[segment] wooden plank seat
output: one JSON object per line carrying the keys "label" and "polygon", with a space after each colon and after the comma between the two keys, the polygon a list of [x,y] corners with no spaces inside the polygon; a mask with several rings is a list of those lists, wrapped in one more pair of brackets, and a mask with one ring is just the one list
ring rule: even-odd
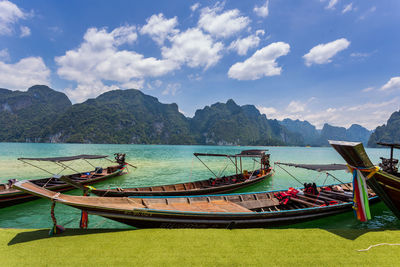
{"label": "wooden plank seat", "polygon": [[256,209],[265,208],[271,207],[279,205],[279,201],[277,198],[273,198],[271,199],[265,199],[253,200],[249,200],[238,202],[237,203],[237,204],[250,210],[252,209]]}
{"label": "wooden plank seat", "polygon": [[221,200],[213,200],[210,202],[206,200],[200,201],[189,202],[187,198],[176,198],[174,199],[143,199],[143,202],[147,208],[152,209],[168,210],[187,211],[210,212],[251,212],[251,210],[236,204],[229,201]]}

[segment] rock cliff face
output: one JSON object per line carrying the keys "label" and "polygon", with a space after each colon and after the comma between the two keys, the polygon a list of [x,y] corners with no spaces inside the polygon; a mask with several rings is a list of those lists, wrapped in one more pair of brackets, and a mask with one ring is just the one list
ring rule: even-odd
{"label": "rock cliff face", "polygon": [[397,111],[392,114],[385,125],[379,126],[375,129],[374,133],[370,136],[370,138],[368,142],[368,146],[373,147],[377,147],[377,142],[394,143],[400,143],[400,111]]}
{"label": "rock cliff face", "polygon": [[268,120],[266,116],[261,114],[255,106],[251,105],[238,106],[233,100],[229,100],[225,103],[217,103],[196,111],[195,115],[191,121],[191,131],[196,138],[197,142],[201,144],[248,145],[282,145],[287,144],[295,145],[301,143],[301,138],[298,134],[290,132],[283,126],[282,126],[275,120]]}
{"label": "rock cliff face", "polygon": [[60,133],[55,137],[62,142],[85,143],[127,143],[150,144],[193,144],[195,139],[190,136],[189,129],[189,123],[187,118],[179,112],[177,104],[162,104],[156,98],[143,94],[140,90],[131,89],[127,90],[118,90],[107,92],[94,99],[90,99],[80,104],[76,104],[64,112],[51,126],[52,133]]}
{"label": "rock cliff face", "polygon": [[[67,96],[46,86],[37,85],[30,88],[25,92],[0,89],[0,142],[42,142],[65,143],[125,143],[148,144],[199,144],[222,145],[327,145],[327,139],[335,139],[366,142],[371,132],[358,125],[353,125],[348,129],[332,126],[325,124],[321,132],[308,122],[304,121],[286,119],[281,122],[269,119],[264,115],[253,105],[238,106],[233,100],[229,100],[225,103],[216,103],[210,106],[197,110],[193,118],[187,118],[180,113],[176,104],[164,104],[159,102],[157,98],[144,94],[140,91],[135,89],[110,91],[103,94],[94,99],[90,99],[80,104],[72,105]],[[399,116],[396,112],[387,123],[395,126]]]}
{"label": "rock cliff face", "polygon": [[13,91],[5,89],[0,89],[0,141],[5,142],[48,142],[42,138],[50,133],[49,127],[55,119],[72,105],[70,101],[66,95],[60,92],[55,91],[46,86],[41,85],[37,85],[30,88],[26,92],[18,91]]}
{"label": "rock cliff face", "polygon": [[326,123],[323,127],[321,131],[319,131],[312,125],[308,121],[303,121],[286,119],[280,122],[284,126],[290,131],[297,133],[301,135],[306,145],[317,146],[329,146],[328,140],[336,140],[349,141],[362,142],[366,145],[370,136],[372,132],[365,128],[359,125],[355,124],[351,125],[348,129],[341,127],[333,126]]}
{"label": "rock cliff face", "polygon": [[307,121],[293,120],[289,119],[285,119],[279,123],[281,123],[281,125],[285,126],[288,130],[295,133],[299,133],[302,137],[305,145],[316,146],[321,145],[319,144],[320,140],[320,134],[314,125],[311,124]]}

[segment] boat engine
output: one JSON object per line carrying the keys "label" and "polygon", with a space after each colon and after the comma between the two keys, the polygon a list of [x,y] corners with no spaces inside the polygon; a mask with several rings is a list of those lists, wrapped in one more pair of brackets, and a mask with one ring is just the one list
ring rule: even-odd
{"label": "boat engine", "polygon": [[379,163],[379,167],[381,167],[383,171],[394,175],[399,176],[397,164],[398,164],[399,160],[394,158],[388,159],[389,158],[380,157],[380,158],[382,161],[382,163]]}
{"label": "boat engine", "polygon": [[125,163],[125,158],[126,154],[124,153],[115,153],[114,156],[115,154],[115,158],[116,162],[120,165],[124,165]]}

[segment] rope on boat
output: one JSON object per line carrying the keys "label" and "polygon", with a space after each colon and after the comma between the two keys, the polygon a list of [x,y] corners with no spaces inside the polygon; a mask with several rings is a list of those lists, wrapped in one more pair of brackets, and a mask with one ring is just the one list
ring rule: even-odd
{"label": "rope on boat", "polygon": [[300,181],[294,176],[289,172],[283,168],[278,164],[275,164],[274,162],[274,166],[278,166],[280,168],[288,174],[298,182],[302,185],[304,184]]}
{"label": "rope on boat", "polygon": [[54,211],[56,203],[55,201],[52,202],[51,211],[51,218],[53,222],[53,227],[50,229],[49,234],[51,236],[56,235],[54,234],[59,234],[65,231],[65,228],[63,226],[59,225],[57,225],[57,222]]}
{"label": "rope on boat", "polygon": [[375,247],[385,245],[391,246],[395,246],[400,245],[400,244],[396,243],[395,244],[385,243],[379,243],[381,244],[377,244],[369,246],[367,249],[361,249],[356,251],[360,252],[367,251],[372,248]]}

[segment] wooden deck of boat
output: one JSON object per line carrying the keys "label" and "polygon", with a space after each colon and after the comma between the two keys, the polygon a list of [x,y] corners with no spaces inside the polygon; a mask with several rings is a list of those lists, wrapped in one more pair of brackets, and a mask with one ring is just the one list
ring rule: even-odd
{"label": "wooden deck of boat", "polygon": [[[325,190],[321,188],[319,194],[315,195],[304,193],[298,194],[290,199],[289,203],[282,205],[277,197],[275,197],[274,192],[266,192],[243,194],[196,196],[191,197],[187,196],[180,197],[144,198],[118,197],[119,198],[74,196],[57,193],[37,186],[28,182],[23,184],[23,188],[43,197],[62,202],[83,207],[94,207],[102,209],[115,209],[122,210],[145,209],[190,212],[223,212],[239,213],[248,212],[271,212],[283,210],[292,210],[323,206],[332,201],[337,204],[352,202],[352,195],[330,189],[331,190]],[[347,192],[351,184],[343,184],[343,188],[347,188]]]}

